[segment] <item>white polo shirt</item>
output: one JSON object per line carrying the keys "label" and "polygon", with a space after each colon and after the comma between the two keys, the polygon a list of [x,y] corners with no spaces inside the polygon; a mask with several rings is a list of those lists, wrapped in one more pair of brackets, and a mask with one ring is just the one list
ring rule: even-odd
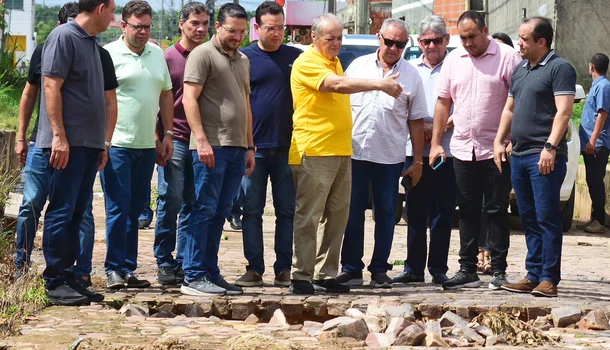
{"label": "white polo shirt", "polygon": [[428,117],[425,93],[421,79],[416,69],[402,58],[397,62],[387,74],[383,75],[383,69],[377,57],[379,50],[375,53],[359,57],[353,61],[345,73],[346,76],[365,79],[381,79],[393,74],[400,73],[397,80],[404,90],[397,99],[381,91],[373,91],[351,94],[351,105],[353,121],[352,138],[353,154],[352,159],[384,164],[397,164],[405,161],[405,152],[409,131],[407,121]]}

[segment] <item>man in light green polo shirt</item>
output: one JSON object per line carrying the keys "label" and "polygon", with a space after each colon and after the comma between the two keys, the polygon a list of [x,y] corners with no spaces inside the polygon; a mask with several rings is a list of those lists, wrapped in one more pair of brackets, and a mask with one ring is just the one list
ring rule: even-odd
{"label": "man in light green polo shirt", "polygon": [[[155,162],[164,166],[173,153],[172,131],[173,119],[173,106],[172,85],[169,71],[162,51],[158,46],[147,44],[152,26],[152,9],[146,1],[136,0],[127,3],[123,9],[121,26],[123,34],[118,40],[105,46],[112,57],[119,85],[117,89],[118,115],[116,126],[110,146],[108,164],[101,173],[101,181],[105,196],[106,210],[106,235],[107,251],[105,263],[105,269],[108,279],[108,288],[117,289],[124,287],[135,288],[145,288],[150,286],[150,282],[136,278],[134,272],[137,266],[138,240],[138,218],[144,207],[148,205],[148,192]],[[155,132],[157,114],[159,107],[163,126],[166,131],[162,140],[158,139]]]}

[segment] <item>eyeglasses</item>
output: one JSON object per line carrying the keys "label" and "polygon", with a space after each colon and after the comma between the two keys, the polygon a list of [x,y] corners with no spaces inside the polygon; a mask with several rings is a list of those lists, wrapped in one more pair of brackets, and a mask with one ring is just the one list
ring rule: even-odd
{"label": "eyeglasses", "polygon": [[442,44],[444,39],[444,37],[435,37],[437,38],[427,39],[419,39],[419,42],[425,46],[429,46],[432,42],[433,43],[437,46]]}
{"label": "eyeglasses", "polygon": [[232,28],[226,28],[223,24],[221,27],[231,35],[234,36],[243,36],[247,35],[248,31],[246,30],[238,31]]}
{"label": "eyeglasses", "polygon": [[397,46],[395,47],[399,49],[403,49],[406,47],[407,43],[407,41],[397,41],[389,39],[384,38],[383,35],[380,34],[382,39],[383,39],[385,45],[388,47]]}
{"label": "eyeglasses", "polygon": [[126,22],[124,22],[128,25],[135,31],[142,31],[140,30],[147,31],[147,32],[151,30],[153,26],[152,24],[150,25],[136,25]]}
{"label": "eyeglasses", "polygon": [[283,26],[272,27],[274,26],[262,27],[267,33],[271,33],[276,31],[281,32],[285,31],[286,27],[286,26],[281,25]]}

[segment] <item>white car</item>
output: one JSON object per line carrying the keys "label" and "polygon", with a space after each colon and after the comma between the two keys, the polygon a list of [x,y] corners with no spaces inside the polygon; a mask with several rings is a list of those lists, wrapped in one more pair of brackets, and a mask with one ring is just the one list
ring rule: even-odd
{"label": "white car", "polygon": [[[580,140],[578,130],[572,121],[570,120],[566,136],[568,151],[567,172],[561,187],[560,197],[562,212],[562,223],[563,231],[566,232],[570,230],[573,219],[575,195],[575,183],[578,170],[580,154]],[[396,219],[396,223],[400,222],[404,210],[405,192],[403,187],[399,184],[399,198],[395,215]],[[575,103],[579,103],[586,98],[582,85],[576,85]],[[510,210],[512,215],[518,215],[518,209],[515,197],[514,191],[511,191],[510,198]]]}

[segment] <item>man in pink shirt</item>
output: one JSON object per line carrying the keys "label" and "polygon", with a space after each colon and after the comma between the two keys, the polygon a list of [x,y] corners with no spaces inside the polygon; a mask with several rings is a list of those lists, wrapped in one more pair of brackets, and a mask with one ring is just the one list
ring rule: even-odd
{"label": "man in pink shirt", "polygon": [[[460,216],[459,224],[460,236],[460,271],[452,278],[442,284],[443,289],[474,288],[481,286],[481,282],[476,272],[482,200],[485,193],[484,208],[488,215],[489,223],[488,244],[491,251],[493,279],[489,285],[489,289],[499,289],[500,285],[507,283],[505,272],[507,266],[506,259],[509,247],[508,202],[511,185],[509,165],[505,163],[506,170],[501,173],[495,166],[493,158],[493,142],[499,126],[502,111],[507,99],[511,74],[521,58],[515,50],[504,44],[499,44],[488,37],[488,29],[483,16],[474,11],[466,11],[458,18],[458,31],[463,46],[451,52],[445,60],[437,86],[438,99],[435,111],[430,156],[431,167],[440,156],[447,158],[441,144],[442,136],[446,128],[454,128],[450,146],[456,178]],[[453,104],[453,113],[449,115]]]}

